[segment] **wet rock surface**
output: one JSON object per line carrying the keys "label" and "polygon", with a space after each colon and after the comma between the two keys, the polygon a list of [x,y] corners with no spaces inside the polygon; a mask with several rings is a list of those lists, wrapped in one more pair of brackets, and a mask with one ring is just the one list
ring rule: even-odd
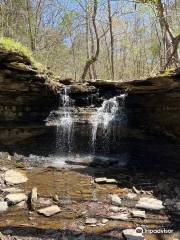
{"label": "wet rock surface", "polygon": [[54,215],[60,212],[61,210],[57,205],[53,205],[42,209],[38,209],[37,211],[38,213],[43,215],[47,217],[53,216]]}
{"label": "wet rock surface", "polygon": [[6,183],[11,185],[12,184],[18,184],[26,182],[28,179],[24,174],[16,170],[8,170],[7,172],[6,170],[5,177],[4,175],[5,181]]}
{"label": "wet rock surface", "polygon": [[[88,239],[102,240],[115,239],[136,239],[134,234],[137,227],[142,227],[145,229],[173,229],[173,233],[165,234],[161,234],[161,240],[178,239],[179,216],[177,213],[179,204],[177,187],[178,188],[180,179],[176,176],[165,173],[160,175],[156,173],[144,173],[131,170],[131,174],[129,174],[129,169],[119,169],[93,168],[89,167],[86,169],[60,169],[46,167],[42,168],[38,167],[31,169],[21,169],[22,173],[27,176],[27,181],[17,185],[13,183],[11,187],[7,187],[4,176],[9,170],[2,165],[0,175],[2,179],[0,188],[3,195],[2,201],[5,208],[9,205],[7,209],[0,213],[0,227],[3,237],[18,236],[18,239],[36,239],[40,236],[41,239],[47,238],[52,239],[56,237],[62,238],[63,234],[68,239],[75,239],[81,235]],[[115,179],[119,184],[95,182],[97,178]],[[161,190],[156,183],[162,183],[165,181],[175,188]],[[160,235],[145,234],[144,238],[147,240],[158,240]],[[146,202],[146,209],[140,209],[136,206],[141,202]],[[147,179],[155,185],[143,185],[143,179],[145,183]],[[10,166],[11,170],[17,171],[15,165]],[[152,201],[157,207],[152,209]],[[117,205],[112,205],[112,199]],[[32,210],[32,203],[36,203]],[[174,204],[168,204],[171,200]],[[13,199],[9,198],[13,195]],[[135,231],[128,231],[132,229]]]}

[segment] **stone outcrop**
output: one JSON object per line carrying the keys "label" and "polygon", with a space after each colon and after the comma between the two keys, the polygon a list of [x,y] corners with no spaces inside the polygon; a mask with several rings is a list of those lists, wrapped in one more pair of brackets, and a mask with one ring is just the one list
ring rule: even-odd
{"label": "stone outcrop", "polygon": [[45,121],[52,110],[55,110],[63,104],[59,98],[59,92],[63,91],[65,85],[69,85],[70,90],[69,94],[73,102],[73,107],[72,111],[74,115],[75,123],[74,129],[76,138],[80,140],[76,143],[76,149],[86,149],[89,141],[86,137],[90,135],[91,127],[87,123],[91,115],[95,108],[100,106],[104,100],[121,94],[127,91],[124,113],[126,121],[120,124],[117,123],[115,132],[119,139],[110,144],[109,153],[125,155],[130,154],[133,159],[139,163],[140,159],[154,159],[154,155],[158,159],[166,160],[171,158],[171,163],[177,162],[180,151],[178,147],[180,140],[180,74],[179,70],[167,73],[163,73],[157,76],[143,80],[137,80],[126,82],[102,80],[93,80],[85,82],[75,82],[71,79],[58,80],[50,71],[37,69],[26,56],[19,54],[6,51],[0,49],[0,139],[1,151],[18,152],[25,154],[46,154],[53,153],[56,145],[55,141],[56,127],[50,124],[47,126]]}
{"label": "stone outcrop", "polygon": [[6,150],[6,145],[8,151],[15,151],[9,146],[14,146],[16,149],[16,145],[35,144],[36,140],[39,136],[46,136],[49,130],[45,125],[44,121],[52,109],[57,107],[58,103],[58,95],[57,91],[61,89],[61,84],[54,80],[55,78],[51,72],[45,69],[36,68],[29,58],[20,53],[5,50],[7,49],[0,48],[0,140],[1,150]]}

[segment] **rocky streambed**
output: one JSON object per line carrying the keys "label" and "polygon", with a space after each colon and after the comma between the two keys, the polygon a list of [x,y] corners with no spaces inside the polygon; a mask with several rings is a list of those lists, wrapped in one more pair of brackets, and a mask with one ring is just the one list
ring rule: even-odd
{"label": "rocky streambed", "polygon": [[[110,239],[136,239],[157,240],[161,239],[166,240],[180,240],[180,175],[172,172],[138,171],[137,169],[122,167],[109,167],[109,168],[86,166],[82,168],[58,168],[47,166],[28,168],[19,160],[23,157],[18,155],[11,156],[6,153],[1,153],[0,182],[0,223],[1,239]],[[136,227],[144,228],[144,234],[135,231]]]}

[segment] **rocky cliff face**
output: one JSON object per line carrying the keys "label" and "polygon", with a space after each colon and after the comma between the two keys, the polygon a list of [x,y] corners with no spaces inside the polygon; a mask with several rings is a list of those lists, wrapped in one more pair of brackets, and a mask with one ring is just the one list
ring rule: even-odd
{"label": "rocky cliff face", "polygon": [[25,56],[15,52],[7,51],[4,49],[0,49],[0,142],[2,150],[8,146],[12,146],[17,144],[24,145],[29,142],[36,137],[47,133],[48,129],[45,127],[44,120],[49,114],[50,111],[58,105],[58,97],[57,90],[61,88],[60,84],[54,81],[52,81],[53,77],[52,73],[45,70],[39,70],[34,67],[29,59]]}
{"label": "rocky cliff face", "polygon": [[59,92],[63,91],[65,85],[70,85],[70,96],[73,101],[75,121],[74,128],[78,139],[82,138],[87,140],[87,141],[77,141],[77,149],[87,147],[88,136],[91,130],[88,122],[91,115],[102,103],[106,99],[119,95],[124,92],[128,92],[125,103],[126,124],[116,125],[113,130],[119,138],[110,143],[109,152],[113,154],[130,154],[132,159],[139,162],[146,159],[171,159],[171,163],[178,161],[180,136],[180,75],[178,71],[166,75],[162,75],[144,80],[140,80],[128,82],[105,81],[101,80],[74,83],[71,79],[55,81],[52,73],[46,70],[41,71],[36,69],[25,56],[15,53],[0,50],[0,139],[1,151],[6,150],[12,152],[16,151],[26,153],[44,154],[53,153],[56,144],[55,140],[56,130],[56,126],[46,126],[45,121],[51,111],[57,109],[62,103],[59,98]]}

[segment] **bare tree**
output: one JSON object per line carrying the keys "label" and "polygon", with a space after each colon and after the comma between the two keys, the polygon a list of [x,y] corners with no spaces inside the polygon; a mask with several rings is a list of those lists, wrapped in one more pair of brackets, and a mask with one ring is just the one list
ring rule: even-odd
{"label": "bare tree", "polygon": [[93,63],[97,61],[99,55],[100,47],[100,42],[99,38],[96,24],[97,8],[97,0],[94,0],[94,5],[93,10],[92,21],[95,34],[96,40],[96,50],[95,54],[90,57],[92,58],[87,59],[86,63],[85,64],[83,72],[81,78],[83,81],[86,78],[88,71],[90,67]]}
{"label": "bare tree", "polygon": [[110,36],[111,52],[111,78],[114,79],[114,39],[112,26],[112,22],[111,7],[111,0],[107,0],[108,6],[108,18],[109,22]]}

